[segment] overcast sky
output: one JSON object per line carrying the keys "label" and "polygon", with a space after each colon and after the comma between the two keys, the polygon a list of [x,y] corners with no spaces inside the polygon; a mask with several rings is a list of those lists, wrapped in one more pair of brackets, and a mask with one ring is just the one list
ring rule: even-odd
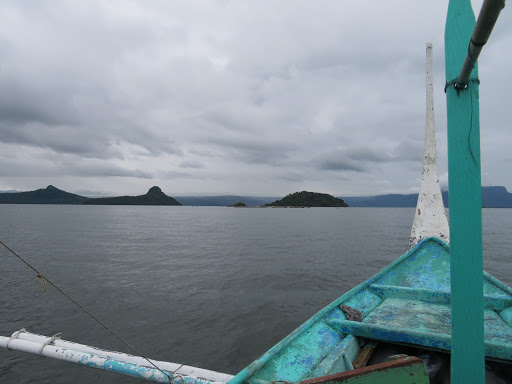
{"label": "overcast sky", "polygon": [[[156,184],[168,195],[230,194],[276,196],[306,190],[346,196],[417,192],[419,187],[425,123],[425,44],[430,41],[434,44],[436,128],[442,185],[447,185],[446,104],[444,92],[444,26],[448,1],[416,0],[369,1],[365,0],[184,1],[33,1],[3,0],[0,4],[0,190],[31,190],[52,185],[67,191],[89,195],[112,194],[140,195]],[[512,132],[509,113],[511,107],[512,9],[504,9],[480,61],[480,104],[482,139],[482,179],[484,185],[504,185],[512,192]],[[482,1],[472,2],[477,14]]]}

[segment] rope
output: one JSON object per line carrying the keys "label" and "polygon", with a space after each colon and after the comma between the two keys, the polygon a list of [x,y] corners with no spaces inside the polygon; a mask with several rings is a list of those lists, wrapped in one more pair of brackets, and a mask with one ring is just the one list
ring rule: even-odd
{"label": "rope", "polygon": [[451,81],[446,83],[444,89],[445,94],[447,92],[447,88],[451,86],[452,85],[454,85],[457,81],[457,79],[455,79]]}
{"label": "rope", "polygon": [[55,340],[60,339],[60,337],[61,333],[59,333],[52,336],[52,337],[42,344],[40,349],[38,354],[42,356],[43,349],[47,346],[55,341]]}
{"label": "rope", "polygon": [[[468,137],[467,139],[469,151],[471,155],[473,161],[475,165],[478,165],[477,161],[475,158],[471,145],[471,135],[473,128],[473,112],[474,114],[473,105],[473,94],[474,88],[470,90],[471,108],[470,128],[468,133]],[[479,124],[478,121],[477,124]]]}
{"label": "rope", "polygon": [[[156,365],[148,358],[144,356],[141,352],[129,343],[103,322],[100,320],[75,300],[71,297],[55,284],[24,259],[15,252],[4,243],[0,239],[0,244],[3,246],[15,256],[30,268],[37,274],[37,276],[41,281],[43,285],[45,292],[47,292],[46,282],[52,286],[68,299],[72,302],[113,335],[135,352],[141,357],[147,361],[165,376],[167,377],[170,383],[172,383],[172,379],[174,374],[183,366],[183,364],[170,375],[169,375],[164,371]],[[18,331],[11,339],[18,336],[21,331]],[[182,375],[178,375],[182,380],[184,382]]]}
{"label": "rope", "polygon": [[18,337],[20,333],[25,332],[27,331],[23,328],[13,334],[12,335],[8,341],[6,347],[6,349],[11,350],[9,347],[10,342]]}
{"label": "rope", "polygon": [[178,370],[182,368],[184,364],[181,364],[177,369],[172,372],[170,377],[173,378],[175,374],[176,374],[176,377],[179,377],[181,379],[182,383],[182,384],[186,384],[185,383],[183,376],[179,374],[177,374],[176,373]]}
{"label": "rope", "polygon": [[474,82],[478,84],[479,85],[480,84],[480,80],[477,78],[470,78],[468,84],[463,85],[463,88],[458,88],[457,85],[461,85],[457,83],[458,79],[458,78],[455,79],[450,81],[445,84],[444,91],[446,93],[448,88],[452,85],[454,85],[454,88],[458,91],[462,90],[463,89],[467,89],[469,85],[469,82]]}

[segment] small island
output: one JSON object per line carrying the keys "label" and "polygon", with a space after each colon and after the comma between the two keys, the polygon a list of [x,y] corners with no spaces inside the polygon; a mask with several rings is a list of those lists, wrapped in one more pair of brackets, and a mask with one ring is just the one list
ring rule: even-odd
{"label": "small island", "polygon": [[237,208],[242,207],[246,207],[246,204],[242,202],[238,202],[234,204],[231,206]]}
{"label": "small island", "polygon": [[317,193],[313,192],[304,191],[300,192],[296,192],[288,195],[282,199],[266,205],[264,206],[287,207],[348,207],[348,206],[343,199],[336,198],[328,194]]}
{"label": "small island", "polygon": [[164,205],[169,206],[179,206],[183,205],[173,198],[164,194],[158,186],[153,186],[145,195],[135,196],[126,196],[102,198],[92,198],[85,201],[84,204],[89,205],[156,205],[160,206]]}

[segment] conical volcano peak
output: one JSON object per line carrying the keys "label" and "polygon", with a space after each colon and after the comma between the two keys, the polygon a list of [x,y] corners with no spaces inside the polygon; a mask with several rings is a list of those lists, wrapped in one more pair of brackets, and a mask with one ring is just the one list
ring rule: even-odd
{"label": "conical volcano peak", "polygon": [[165,195],[160,188],[161,187],[156,186],[152,186],[147,193],[147,195]]}

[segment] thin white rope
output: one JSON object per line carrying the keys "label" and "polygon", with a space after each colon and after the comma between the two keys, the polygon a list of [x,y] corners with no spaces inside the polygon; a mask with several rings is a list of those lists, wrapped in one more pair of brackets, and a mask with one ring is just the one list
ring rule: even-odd
{"label": "thin white rope", "polygon": [[8,350],[12,350],[9,346],[10,342],[14,339],[17,339],[20,333],[25,332],[27,332],[26,329],[22,328],[14,333],[12,335],[9,339],[7,343],[6,347]]}
{"label": "thin white rope", "polygon": [[60,339],[60,337],[61,333],[58,333],[54,335],[44,343],[42,345],[39,351],[39,355],[43,356],[42,355],[43,349],[47,346],[54,342],[55,340]]}

